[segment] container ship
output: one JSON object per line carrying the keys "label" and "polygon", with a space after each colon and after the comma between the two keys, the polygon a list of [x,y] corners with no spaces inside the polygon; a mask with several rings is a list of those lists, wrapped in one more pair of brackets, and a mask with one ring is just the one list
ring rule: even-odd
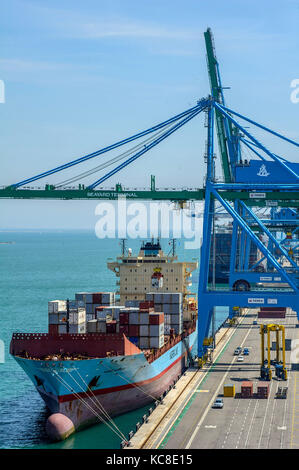
{"label": "container ship", "polygon": [[161,397],[191,363],[196,353],[197,335],[197,296],[190,291],[192,272],[198,267],[196,262],[179,262],[173,245],[171,255],[164,255],[159,240],[143,242],[138,255],[134,256],[131,249],[126,250],[124,241],[121,255],[114,261],[107,262],[108,266],[117,276],[117,292],[78,292],[73,299],[48,301],[48,333],[14,333],[10,345],[10,353],[32,381],[51,413],[45,424],[47,433],[52,440],[63,440],[75,432],[99,422],[110,421],[112,417],[149,404]]}

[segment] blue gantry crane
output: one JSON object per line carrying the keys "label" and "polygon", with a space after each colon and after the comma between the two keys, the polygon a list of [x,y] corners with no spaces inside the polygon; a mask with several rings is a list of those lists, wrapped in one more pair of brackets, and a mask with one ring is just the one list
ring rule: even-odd
{"label": "blue gantry crane", "polygon": [[[198,356],[203,363],[206,354],[212,317],[215,306],[225,306],[230,308],[231,317],[236,307],[259,307],[264,306],[289,307],[296,311],[299,319],[299,269],[297,252],[299,243],[297,238],[299,225],[298,212],[289,200],[289,209],[282,209],[278,198],[265,201],[270,194],[290,192],[298,193],[299,184],[299,164],[290,162],[271,151],[262,143],[236,118],[298,147],[298,143],[225,106],[218,63],[211,31],[205,33],[212,96],[208,110],[207,174],[205,192],[205,204],[198,295],[199,324],[198,343]],[[209,284],[209,267],[212,261],[212,250],[216,208],[221,208],[232,222],[231,252],[230,259],[229,284],[227,288],[220,291],[217,286]],[[218,182],[215,175],[214,140],[214,123],[215,119],[224,176],[224,182]],[[243,191],[250,191],[248,200],[264,200],[269,214],[261,217],[254,206],[241,199]],[[249,160],[242,158],[241,143],[257,157]],[[227,200],[223,193],[226,189],[235,193],[234,202]],[[256,252],[260,255],[258,260],[251,261],[251,247],[256,246]]]}
{"label": "blue gantry crane", "polygon": [[[206,353],[214,306],[228,306],[233,317],[234,307],[250,307],[265,306],[290,307],[299,314],[299,275],[298,271],[299,227],[298,209],[299,205],[299,164],[291,162],[272,151],[249,131],[246,125],[250,124],[251,128],[261,130],[295,147],[299,147],[299,143],[231,109],[226,106],[212,32],[209,28],[205,33],[207,60],[211,89],[210,95],[197,101],[194,106],[165,121],[113,144],[0,189],[0,198],[91,199],[116,199],[121,195],[135,199],[167,200],[180,202],[205,199],[203,237],[200,258],[200,271],[198,287],[198,357],[203,363]],[[186,190],[157,190],[153,176],[150,191],[126,190],[119,183],[111,191],[99,186],[145,154],[203,112],[207,114],[206,182],[204,187]],[[209,267],[215,260],[212,249],[219,211],[232,222],[229,277],[228,286],[221,290],[213,283],[209,283]],[[32,184],[101,156],[133,142],[133,147],[123,151],[109,160],[73,176],[66,178],[58,184],[48,184],[44,187],[32,188]],[[217,137],[223,178],[220,182],[215,175],[215,133]],[[82,184],[83,179],[97,174],[95,180],[87,185]],[[252,257],[252,246],[259,255],[258,260]],[[80,180],[79,188],[68,187]],[[111,167],[108,172],[99,177],[98,173]],[[243,157],[245,148],[249,157]]]}

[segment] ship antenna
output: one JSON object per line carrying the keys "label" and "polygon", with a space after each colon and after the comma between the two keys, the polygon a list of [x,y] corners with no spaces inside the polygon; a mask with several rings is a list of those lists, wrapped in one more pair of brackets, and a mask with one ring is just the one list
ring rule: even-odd
{"label": "ship antenna", "polygon": [[121,248],[122,256],[125,256],[126,246],[126,239],[121,239],[121,244],[120,242]]}
{"label": "ship antenna", "polygon": [[173,257],[175,257],[176,247],[176,240],[174,237],[172,240],[172,251]]}

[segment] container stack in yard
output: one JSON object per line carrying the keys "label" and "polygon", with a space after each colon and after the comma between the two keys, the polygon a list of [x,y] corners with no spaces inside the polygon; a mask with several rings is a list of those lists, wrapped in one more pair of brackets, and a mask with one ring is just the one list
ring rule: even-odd
{"label": "container stack in yard", "polygon": [[253,395],[253,383],[250,381],[243,381],[241,385],[241,397],[244,398],[251,398]]}
{"label": "container stack in yard", "polygon": [[257,386],[257,394],[258,398],[265,398],[267,399],[269,395],[269,383],[267,382],[259,382]]}
{"label": "container stack in yard", "polygon": [[258,318],[285,318],[287,309],[282,307],[261,307],[258,313]]}
{"label": "container stack in yard", "polygon": [[235,397],[235,385],[233,384],[224,384],[223,391],[224,398],[225,397]]}

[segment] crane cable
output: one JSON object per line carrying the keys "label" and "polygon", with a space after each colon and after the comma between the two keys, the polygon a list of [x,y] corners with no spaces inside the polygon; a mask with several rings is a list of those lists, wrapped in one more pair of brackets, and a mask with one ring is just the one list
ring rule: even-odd
{"label": "crane cable", "polygon": [[160,400],[150,394],[141,388],[141,387],[129,380],[125,377],[120,374],[116,371],[111,368],[104,365],[104,368],[105,366],[107,370],[111,370],[114,373],[120,377],[124,380],[131,385],[135,387],[145,394],[146,395],[151,398],[155,401],[157,400],[161,402],[163,400]]}
{"label": "crane cable", "polygon": [[[102,417],[76,392],[73,391],[73,390],[62,377],[61,378],[57,372],[56,373],[57,377],[60,381],[68,390],[72,392],[72,394],[90,410],[99,420],[105,424],[122,439],[124,438],[126,440],[125,436],[124,435],[120,430],[116,431],[113,427],[110,426],[106,420]],[[84,393],[86,393],[85,390]]]}
{"label": "crane cable", "polygon": [[[94,399],[95,399],[96,403],[92,400],[92,403],[96,405],[95,406],[99,408],[106,417],[118,430],[121,434],[121,430],[118,427],[114,421],[97,398],[93,391],[90,389],[89,385],[85,382],[83,378],[77,369],[75,369],[80,378],[84,384],[87,387],[91,394]],[[83,388],[76,380],[71,373],[70,373],[68,369],[67,372],[77,385],[83,389]]]}
{"label": "crane cable", "polygon": [[71,178],[65,180],[55,185],[55,188],[60,188],[60,187],[77,181],[80,179],[84,178],[93,174],[112,165],[112,164],[117,162],[123,159],[145,145],[153,141],[174,123],[170,123],[161,130],[152,135],[148,138],[131,148],[104,163],[84,172],[81,173]]}
{"label": "crane cable", "polygon": [[72,388],[68,385],[66,381],[59,375],[57,371],[54,372],[60,382],[82,403],[102,422],[108,426],[119,438],[127,440],[123,433],[119,430],[118,431],[115,429],[104,419],[76,392],[74,392]]}

